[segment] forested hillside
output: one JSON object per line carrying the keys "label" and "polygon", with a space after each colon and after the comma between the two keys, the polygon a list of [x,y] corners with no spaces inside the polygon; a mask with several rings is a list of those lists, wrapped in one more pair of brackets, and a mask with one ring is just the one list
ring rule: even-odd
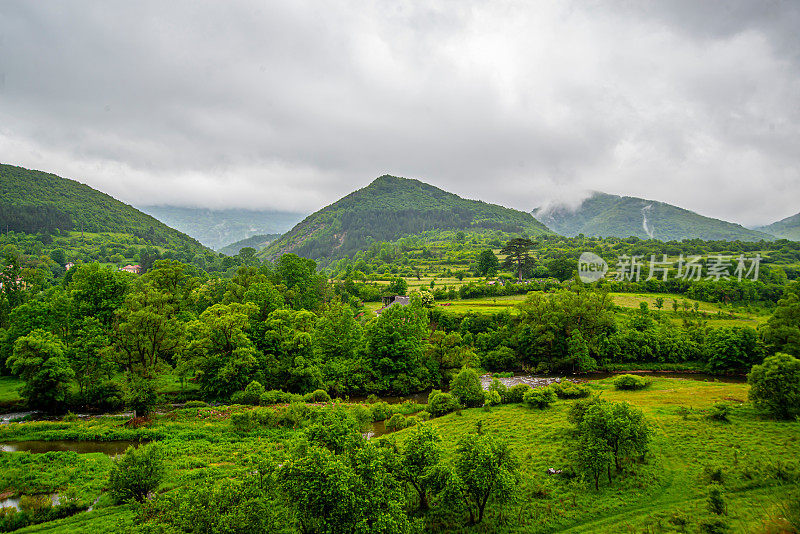
{"label": "forested hillside", "polygon": [[386,241],[431,230],[499,230],[503,232],[533,236],[551,233],[546,227],[527,213],[480,201],[468,200],[417,180],[384,175],[378,178],[369,185],[310,215],[262,253],[262,257],[275,257],[288,252],[293,252],[306,257],[323,260],[341,257],[366,248],[374,241]]}
{"label": "forested hillside", "polygon": [[756,228],[756,230],[769,233],[777,237],[796,241],[800,241],[800,212],[794,215],[783,219],[767,226]]}
{"label": "forested hillside", "polygon": [[31,234],[45,232],[77,230],[92,233],[117,233],[130,234],[145,240],[152,245],[187,246],[196,253],[205,250],[198,241],[129,206],[108,195],[76,181],[60,177],[53,174],[0,163],[0,223],[2,229]]}
{"label": "forested hillside", "polygon": [[634,197],[623,197],[594,191],[592,196],[587,198],[576,210],[564,205],[551,206],[534,210],[533,215],[555,232],[568,236],[583,234],[587,236],[612,237],[623,238],[633,236],[643,239],[653,238],[665,241],[689,239],[758,241],[775,239],[773,235],[745,228],[741,225],[703,216],[691,211],[668,204]]}

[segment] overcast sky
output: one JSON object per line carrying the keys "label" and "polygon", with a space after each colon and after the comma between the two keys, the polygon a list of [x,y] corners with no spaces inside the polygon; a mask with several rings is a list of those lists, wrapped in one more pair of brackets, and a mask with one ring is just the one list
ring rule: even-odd
{"label": "overcast sky", "polygon": [[458,194],[528,210],[554,199],[578,199],[586,189],[646,197],[748,225],[771,222],[800,210],[800,1],[723,1],[443,2],[163,1],[4,1],[0,2],[0,160],[77,179],[134,205],[167,204],[190,206],[265,208],[311,212],[386,173],[420,179]]}

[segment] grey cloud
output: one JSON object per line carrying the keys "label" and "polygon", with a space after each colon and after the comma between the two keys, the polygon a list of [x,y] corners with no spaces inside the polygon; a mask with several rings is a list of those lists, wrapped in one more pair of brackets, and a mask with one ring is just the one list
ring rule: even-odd
{"label": "grey cloud", "polygon": [[556,198],[574,200],[590,189],[654,198],[746,224],[767,222],[800,211],[800,163],[795,147],[800,146],[799,5],[789,2],[650,2],[435,3],[390,2],[323,4],[312,2],[71,2],[54,3],[11,1],[0,6],[0,159],[77,178],[131,203],[314,210],[386,173],[418,178],[463,195],[528,210]]}

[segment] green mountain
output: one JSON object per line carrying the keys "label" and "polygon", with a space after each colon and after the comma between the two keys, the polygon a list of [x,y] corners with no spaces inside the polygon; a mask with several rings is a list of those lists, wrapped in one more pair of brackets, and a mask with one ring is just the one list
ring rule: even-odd
{"label": "green mountain", "polygon": [[769,233],[777,237],[796,241],[800,241],[800,213],[794,215],[771,224],[767,226],[756,228],[755,230]]}
{"label": "green mountain", "polygon": [[59,231],[82,230],[88,233],[119,233],[130,234],[154,245],[164,245],[172,248],[185,247],[197,252],[206,250],[198,241],[164,224],[158,220],[138,210],[84,184],[49,173],[0,163],[0,228],[31,234]]}
{"label": "green mountain", "polygon": [[566,236],[574,236],[581,234],[588,236],[611,237],[623,238],[633,236],[643,239],[658,239],[664,241],[690,239],[697,238],[707,240],[737,240],[748,241],[771,240],[775,237],[764,232],[746,229],[741,225],[703,216],[691,211],[661,202],[632,197],[625,197],[595,192],[576,209],[563,205],[549,206],[533,210],[534,216],[554,231]]}
{"label": "green mountain", "polygon": [[219,249],[218,252],[230,256],[237,255],[244,247],[251,247],[257,250],[261,250],[280,237],[280,234],[267,234],[265,235],[255,235],[228,245]]}
{"label": "green mountain", "polygon": [[142,206],[140,210],[155,217],[170,226],[193,237],[214,250],[220,250],[227,245],[255,235],[281,234],[289,230],[303,218],[304,214],[299,213],[264,210],[230,209],[218,210],[169,206]]}
{"label": "green mountain", "polygon": [[369,185],[310,215],[259,254],[264,257],[273,257],[289,252],[319,260],[341,257],[365,249],[374,241],[388,241],[430,230],[500,231],[515,234],[539,235],[551,233],[546,227],[527,213],[480,201],[468,200],[417,180],[384,175],[378,178]]}

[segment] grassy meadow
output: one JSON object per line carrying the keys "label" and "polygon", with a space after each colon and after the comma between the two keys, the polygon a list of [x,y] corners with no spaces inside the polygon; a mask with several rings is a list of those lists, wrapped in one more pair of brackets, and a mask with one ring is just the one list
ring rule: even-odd
{"label": "grassy meadow", "polygon": [[[428,422],[440,432],[447,454],[452,453],[460,437],[481,425],[483,431],[507,440],[518,463],[519,483],[510,503],[501,508],[490,502],[484,523],[458,531],[468,532],[698,532],[703,522],[713,519],[705,508],[710,486],[709,475],[719,468],[727,507],[726,522],[733,532],[767,532],[766,526],[784,501],[798,486],[800,447],[800,422],[775,422],[760,415],[747,403],[748,384],[655,377],[649,389],[632,392],[616,391],[608,379],[589,382],[592,389],[604,399],[628,402],[642,409],[653,429],[651,452],[644,462],[629,466],[609,484],[604,476],[598,492],[591,483],[571,474],[569,453],[572,437],[567,414],[574,401],[560,400],[549,409],[537,410],[520,405],[467,409]],[[272,409],[232,406],[180,409],[154,416],[149,424],[134,429],[125,418],[103,417],[88,420],[16,423],[0,426],[0,442],[27,440],[145,439],[163,443],[168,469],[161,493],[203,479],[246,475],[253,456],[283,447],[299,430],[256,425],[249,432],[235,429],[230,419],[233,413],[252,409],[261,418]],[[18,532],[55,532],[120,531],[131,523],[135,511],[131,505],[114,506],[106,492],[106,477],[112,461],[98,453],[51,452],[46,454],[0,453],[0,494],[56,492],[96,503],[92,511],[40,525],[31,526]],[[706,419],[707,410],[717,401],[731,404],[733,411],[728,424]],[[404,430],[375,439],[402,441],[410,430]],[[565,471],[559,475],[547,475],[548,468]]]}

